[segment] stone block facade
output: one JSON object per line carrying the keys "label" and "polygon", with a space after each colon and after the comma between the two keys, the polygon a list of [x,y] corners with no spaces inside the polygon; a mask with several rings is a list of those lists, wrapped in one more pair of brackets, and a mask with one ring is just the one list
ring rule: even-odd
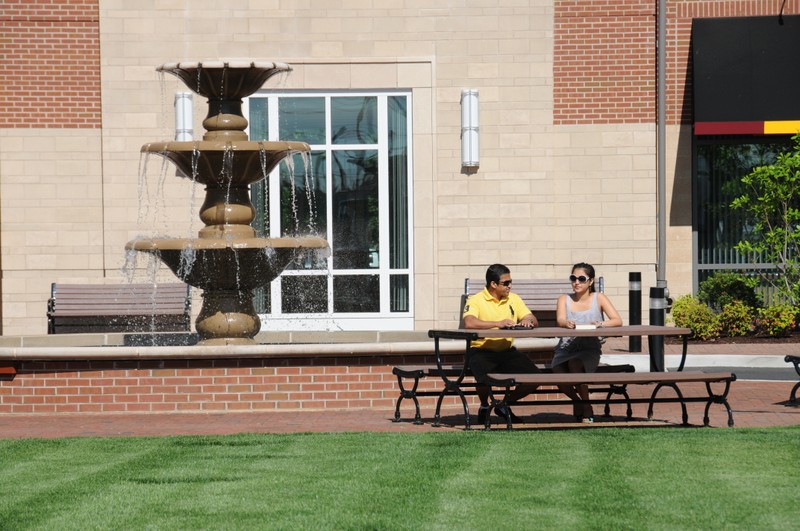
{"label": "stone block facade", "polygon": [[[154,66],[170,61],[212,59],[275,59],[293,64],[294,72],[280,82],[286,89],[410,89],[413,96],[415,330],[453,324],[464,277],[482,276],[488,263],[505,262],[519,278],[566,277],[573,262],[590,261],[605,279],[606,289],[626,318],[628,272],[642,272],[644,289],[656,285],[657,237],[655,22],[657,2],[642,0],[445,1],[392,3],[355,0],[290,4],[246,2],[101,2],[94,0],[7,1],[0,7],[0,24],[8,41],[0,67],[8,103],[0,111],[0,242],[2,246],[2,335],[42,334],[46,329],[45,308],[51,282],[119,282],[126,240],[170,228],[199,228],[192,209],[200,194],[178,179],[166,179],[158,201],[146,195],[139,173],[141,145],[172,137],[172,94],[186,88],[172,79],[160,80]],[[689,35],[692,17],[773,15],[774,5],[759,1],[668,1],[667,254],[666,277],[675,296],[692,290],[691,221],[691,190],[685,176],[692,171],[686,151],[691,133],[688,77]],[[460,90],[479,88],[481,101],[481,164],[475,171],[460,165]],[[142,221],[142,199],[157,211],[156,202],[179,206]],[[201,123],[204,103],[195,102],[195,123]]]}

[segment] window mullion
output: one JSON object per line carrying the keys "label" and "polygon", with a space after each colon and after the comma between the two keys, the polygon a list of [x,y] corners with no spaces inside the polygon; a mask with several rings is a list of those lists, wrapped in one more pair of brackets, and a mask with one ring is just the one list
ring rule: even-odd
{"label": "window mullion", "polygon": [[389,227],[389,219],[390,205],[388,179],[388,114],[387,97],[383,95],[377,98],[378,106],[378,197],[379,227],[378,250],[379,264],[378,273],[380,277],[380,308],[381,314],[389,314],[391,310],[390,305],[389,244],[390,240]]}

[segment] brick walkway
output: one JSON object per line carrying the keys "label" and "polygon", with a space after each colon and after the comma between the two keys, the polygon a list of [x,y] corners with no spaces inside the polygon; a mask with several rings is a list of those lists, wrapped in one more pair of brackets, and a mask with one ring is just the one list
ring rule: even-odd
{"label": "brick walkway", "polygon": [[[384,432],[421,432],[462,430],[465,424],[460,408],[449,408],[443,412],[444,426],[435,429],[430,424],[434,403],[429,399],[422,403],[423,416],[429,415],[420,427],[408,421],[393,423],[393,410],[329,411],[279,411],[167,414],[118,414],[0,415],[0,438],[107,436],[150,436],[210,434],[367,431]],[[785,363],[786,379],[781,381],[738,380],[732,384],[729,398],[736,427],[759,427],[800,425],[800,405],[788,404],[789,394],[798,377],[791,364]],[[634,404],[634,422],[628,423],[624,417],[624,406],[614,406],[610,420],[599,416],[593,425],[578,424],[570,419],[570,406],[539,406],[533,409],[519,408],[514,412],[526,419],[526,423],[518,426],[523,429],[558,428],[593,428],[607,426],[648,426],[681,425],[681,408],[674,404],[656,404],[653,421],[646,421],[647,404]],[[762,357],[775,366],[787,354],[800,355],[800,343],[795,344],[725,345],[690,345],[689,354],[718,356],[727,363],[731,355],[739,359],[744,356]],[[710,425],[715,428],[727,428],[727,416],[723,406],[714,404],[710,413]],[[702,426],[704,403],[687,404],[690,425]],[[627,352],[627,339],[609,339],[604,348],[605,353]],[[665,355],[680,353],[680,345],[665,345]],[[404,403],[403,414],[407,416],[413,412],[413,405]],[[647,350],[646,340],[642,350]]]}

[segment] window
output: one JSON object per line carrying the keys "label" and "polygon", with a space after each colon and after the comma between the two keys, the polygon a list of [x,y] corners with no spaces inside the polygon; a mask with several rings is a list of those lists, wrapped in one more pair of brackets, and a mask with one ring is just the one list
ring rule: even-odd
{"label": "window", "polygon": [[388,92],[319,94],[315,93],[283,93],[266,91],[249,98],[248,107],[251,140],[298,140],[311,145],[309,161],[297,157],[283,164],[267,179],[252,186],[253,202],[257,212],[254,226],[261,236],[290,237],[312,233],[326,236],[331,248],[331,257],[319,263],[309,260],[293,264],[268,287],[257,294],[257,311],[266,315],[261,329],[327,329],[331,326],[346,329],[413,329],[411,255],[411,145],[410,93]]}
{"label": "window", "polygon": [[695,249],[695,292],[700,283],[718,270],[731,270],[745,272],[771,268],[770,264],[757,263],[733,249],[739,242],[747,238],[749,228],[742,214],[730,208],[731,200],[740,195],[741,179],[755,167],[772,164],[780,153],[792,148],[788,137],[697,137],[696,148],[694,190],[694,228],[696,232]]}

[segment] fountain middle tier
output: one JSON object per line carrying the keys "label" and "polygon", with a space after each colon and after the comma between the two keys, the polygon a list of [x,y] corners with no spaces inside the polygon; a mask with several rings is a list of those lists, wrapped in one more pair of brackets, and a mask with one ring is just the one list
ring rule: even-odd
{"label": "fountain middle tier", "polygon": [[312,253],[318,258],[326,258],[330,251],[326,240],[313,236],[287,238],[251,238],[145,239],[133,240],[126,245],[126,249],[145,252],[155,255],[171,269],[176,276],[186,283],[204,290],[224,290],[247,291],[269,284],[294,260]]}
{"label": "fountain middle tier", "polygon": [[212,186],[245,186],[259,181],[267,177],[281,161],[297,154],[307,154],[310,150],[309,144],[303,142],[285,141],[209,140],[177,142],[176,141],[147,143],[141,149],[142,153],[159,155],[174,163],[183,175],[205,185]]}

